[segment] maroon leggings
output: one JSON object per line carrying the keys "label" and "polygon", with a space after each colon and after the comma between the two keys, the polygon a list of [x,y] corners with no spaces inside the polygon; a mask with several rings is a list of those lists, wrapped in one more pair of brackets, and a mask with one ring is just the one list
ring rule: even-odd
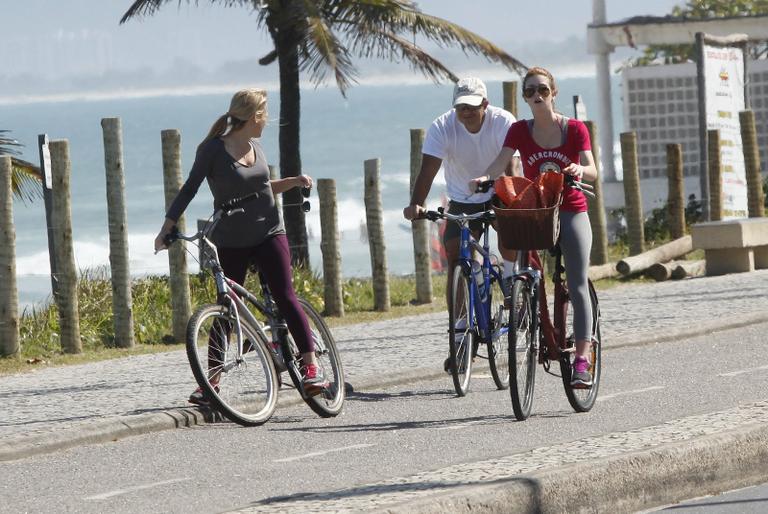
{"label": "maroon leggings", "polygon": [[251,263],[256,265],[264,278],[271,292],[279,310],[286,322],[289,330],[301,352],[305,353],[314,352],[314,343],[306,316],[296,296],[292,283],[292,276],[290,254],[287,238],[284,234],[279,234],[266,240],[257,246],[245,248],[218,248],[218,255],[225,275],[242,286],[244,282],[248,268]]}

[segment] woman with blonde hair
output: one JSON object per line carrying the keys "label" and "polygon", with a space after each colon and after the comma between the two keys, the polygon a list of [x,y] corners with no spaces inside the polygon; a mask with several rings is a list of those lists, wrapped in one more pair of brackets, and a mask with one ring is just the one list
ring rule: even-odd
{"label": "woman with blonde hair", "polygon": [[[304,386],[308,394],[316,394],[329,385],[315,361],[313,340],[307,319],[297,300],[293,287],[289,245],[274,201],[274,194],[281,193],[295,187],[311,187],[312,178],[305,175],[271,180],[266,158],[259,141],[267,121],[267,95],[264,89],[244,89],[234,94],[228,111],[216,120],[205,139],[198,146],[195,160],[188,178],[167,211],[165,221],[154,243],[156,252],[167,247],[164,240],[197,192],[204,179],[208,182],[216,207],[231,199],[257,192],[257,196],[243,205],[244,212],[221,220],[212,236],[225,275],[240,284],[244,283],[249,265],[255,264],[267,283],[295,341],[302,353]],[[201,404],[207,402],[199,388],[188,398],[191,403]]]}

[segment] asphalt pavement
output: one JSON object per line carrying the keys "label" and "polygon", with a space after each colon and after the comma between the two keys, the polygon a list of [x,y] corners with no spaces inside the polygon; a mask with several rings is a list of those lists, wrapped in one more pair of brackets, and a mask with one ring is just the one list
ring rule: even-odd
{"label": "asphalt pavement", "polygon": [[[191,406],[186,401],[195,384],[183,351],[176,351],[72,366],[39,369],[29,373],[0,377],[0,397],[4,403],[0,419],[0,461],[18,459],[80,445],[112,441],[133,435],[205,423],[204,412]],[[768,321],[768,270],[748,273],[637,285],[624,285],[598,292],[601,304],[604,351],[626,346],[662,343],[690,336],[710,334],[718,338],[718,331]],[[447,314],[438,313],[336,328],[334,332],[344,363],[347,381],[358,391],[375,391],[383,386],[443,375],[442,362],[447,351],[446,338]],[[281,392],[281,404],[299,402],[298,396],[293,390],[284,388]],[[743,425],[751,427],[754,420],[747,416]]]}

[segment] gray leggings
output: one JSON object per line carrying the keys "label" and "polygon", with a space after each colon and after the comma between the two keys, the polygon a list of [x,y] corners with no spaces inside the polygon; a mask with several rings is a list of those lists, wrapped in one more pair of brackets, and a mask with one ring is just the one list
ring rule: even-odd
{"label": "gray leggings", "polygon": [[575,213],[560,211],[560,245],[562,250],[566,272],[566,279],[573,308],[573,330],[576,340],[591,340],[592,316],[588,285],[588,270],[592,239],[592,233],[587,212]]}

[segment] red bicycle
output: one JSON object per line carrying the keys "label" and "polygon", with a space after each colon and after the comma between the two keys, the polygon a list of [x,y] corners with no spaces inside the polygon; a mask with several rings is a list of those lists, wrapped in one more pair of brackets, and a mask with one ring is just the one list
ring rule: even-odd
{"label": "red bicycle", "polygon": [[[601,372],[601,350],[600,309],[597,295],[592,282],[588,281],[589,294],[593,317],[589,358],[593,384],[589,389],[571,385],[572,364],[575,357],[575,338],[568,328],[572,326],[572,307],[567,285],[564,279],[565,269],[560,246],[557,242],[550,251],[554,258],[554,271],[552,275],[554,290],[553,321],[550,320],[545,293],[542,266],[537,252],[530,250],[518,251],[519,271],[514,277],[511,293],[506,302],[509,309],[508,347],[510,368],[510,392],[513,409],[516,419],[521,421],[528,418],[532,409],[536,367],[537,363],[542,364],[546,372],[558,376],[551,369],[552,362],[559,362],[560,376],[570,405],[578,412],[588,412],[594,405],[598,394]],[[594,197],[590,191],[584,189],[588,185],[573,181],[566,184]],[[558,216],[556,208],[553,216]]]}

